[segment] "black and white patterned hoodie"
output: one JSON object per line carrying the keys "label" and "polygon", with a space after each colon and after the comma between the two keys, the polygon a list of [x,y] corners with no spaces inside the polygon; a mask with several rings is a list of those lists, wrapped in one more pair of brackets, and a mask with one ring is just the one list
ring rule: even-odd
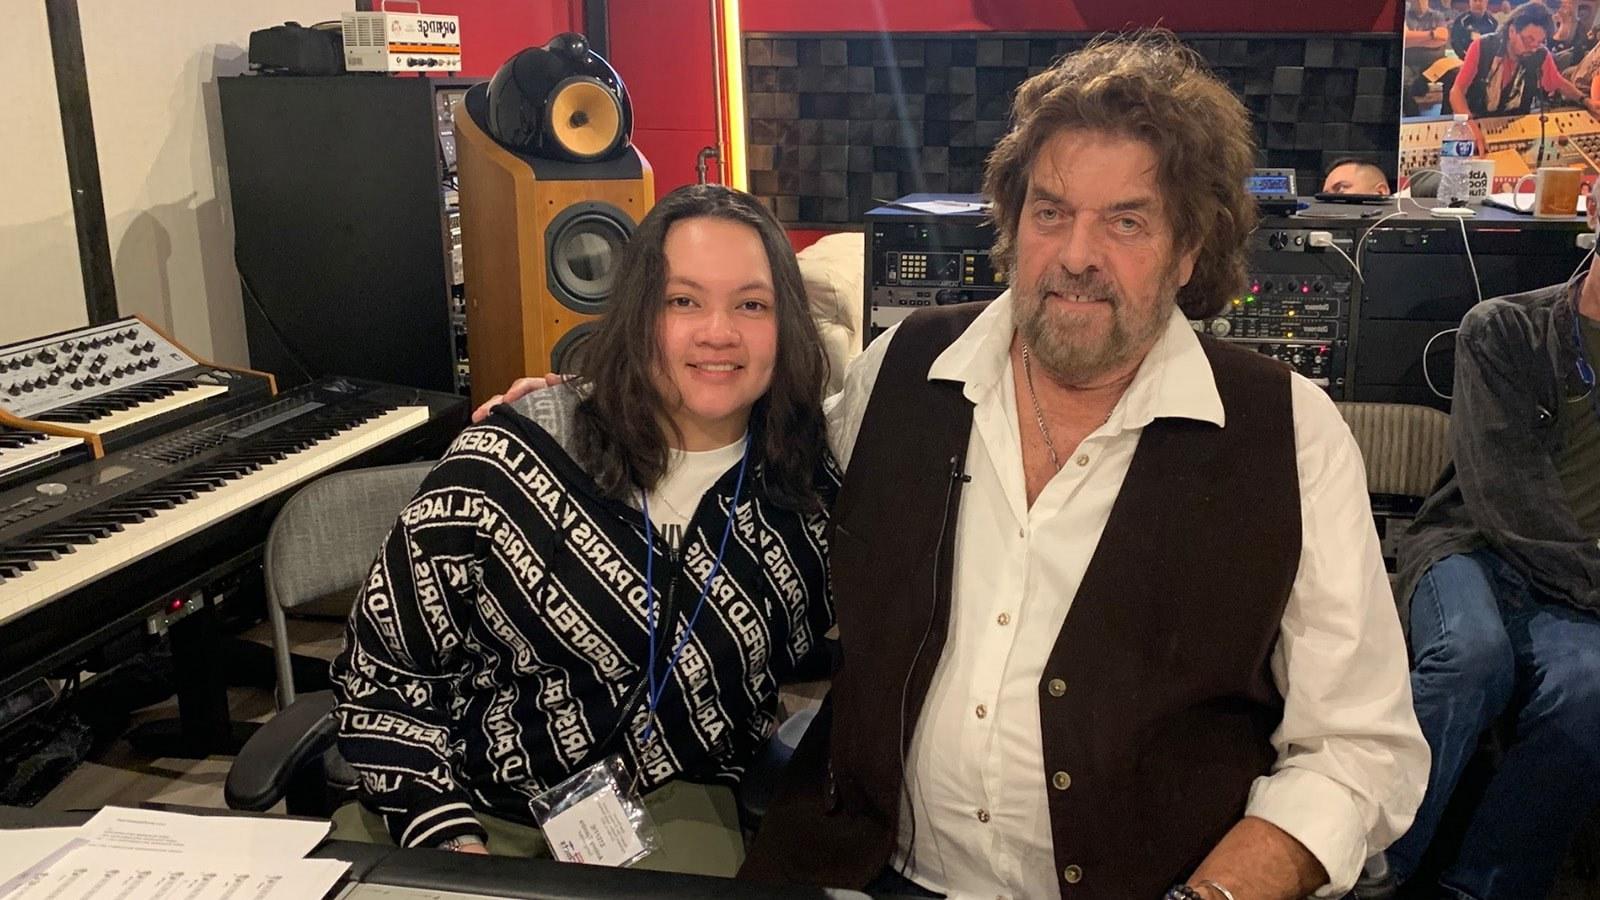
{"label": "black and white patterned hoodie", "polygon": [[[433,846],[462,835],[485,835],[473,811],[531,824],[533,797],[612,752],[620,752],[645,792],[676,778],[736,784],[746,762],[775,726],[777,688],[822,642],[835,617],[827,588],[826,516],[782,508],[767,498],[759,464],[749,465],[722,567],[659,702],[657,736],[640,748],[647,717],[643,695],[648,653],[644,520],[636,506],[606,497],[567,452],[577,394],[559,385],[531,395],[463,432],[426,479],[389,534],[355,605],[333,673],[341,753],[360,775],[362,803],[382,814],[400,846]],[[704,494],[676,550],[656,536],[654,571],[658,622],[658,644],[670,650],[687,623],[718,551],[738,473],[735,465]],[[827,456],[816,478],[825,506],[836,494],[840,474]]]}

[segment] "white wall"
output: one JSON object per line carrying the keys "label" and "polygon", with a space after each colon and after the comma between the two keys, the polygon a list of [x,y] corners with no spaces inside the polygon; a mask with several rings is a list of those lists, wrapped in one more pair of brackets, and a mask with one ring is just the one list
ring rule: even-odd
{"label": "white wall", "polygon": [[84,325],[87,317],[44,2],[7,4],[5,46],[8,79],[6,127],[0,135],[0,171],[5,173],[4,199],[0,201],[0,344]]}
{"label": "white wall", "polygon": [[[353,6],[348,0],[253,0],[249,3],[219,3],[214,0],[168,0],[159,4],[106,0],[79,0],[83,39],[118,300],[123,314],[141,313],[165,328],[197,355],[225,364],[247,363],[240,290],[233,260],[233,231],[216,78],[247,72],[248,32],[290,20],[306,25],[339,17],[340,12]],[[81,322],[83,305],[80,286],[76,302]],[[49,108],[56,109],[52,87]]]}

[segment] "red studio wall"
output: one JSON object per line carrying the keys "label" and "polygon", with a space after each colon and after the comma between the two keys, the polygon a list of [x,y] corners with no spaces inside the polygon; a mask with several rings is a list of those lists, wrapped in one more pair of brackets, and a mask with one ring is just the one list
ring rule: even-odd
{"label": "red studio wall", "polygon": [[502,63],[517,52],[530,46],[541,45],[558,33],[582,29],[582,0],[524,0],[520,3],[502,0],[422,0],[424,11],[460,17],[462,40],[462,77],[487,79],[492,76]]}
{"label": "red studio wall", "polygon": [[1382,32],[1398,30],[1398,0],[1225,0],[962,0],[742,0],[742,25],[746,32],[1006,32],[1039,31],[1091,32],[1159,24],[1179,32]]}

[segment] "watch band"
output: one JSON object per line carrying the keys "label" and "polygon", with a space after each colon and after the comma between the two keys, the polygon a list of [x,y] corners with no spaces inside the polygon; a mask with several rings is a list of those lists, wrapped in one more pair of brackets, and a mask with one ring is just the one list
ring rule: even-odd
{"label": "watch band", "polygon": [[437,845],[439,849],[451,851],[458,851],[467,846],[475,845],[484,846],[484,842],[480,838],[475,835],[458,835],[458,836],[450,838]]}
{"label": "watch band", "polygon": [[1172,886],[1164,896],[1163,900],[1207,900],[1199,892],[1192,887],[1186,884],[1178,884]]}

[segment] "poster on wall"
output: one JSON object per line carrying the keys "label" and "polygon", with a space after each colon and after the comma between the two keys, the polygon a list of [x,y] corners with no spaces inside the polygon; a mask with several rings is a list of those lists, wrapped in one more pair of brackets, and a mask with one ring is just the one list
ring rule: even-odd
{"label": "poster on wall", "polygon": [[1477,157],[1492,164],[1491,191],[1516,191],[1522,178],[1546,166],[1579,167],[1588,183],[1600,169],[1600,36],[1595,26],[1596,0],[1404,0],[1399,179],[1403,187],[1418,173],[1437,169],[1441,143],[1456,113],[1467,113]]}

